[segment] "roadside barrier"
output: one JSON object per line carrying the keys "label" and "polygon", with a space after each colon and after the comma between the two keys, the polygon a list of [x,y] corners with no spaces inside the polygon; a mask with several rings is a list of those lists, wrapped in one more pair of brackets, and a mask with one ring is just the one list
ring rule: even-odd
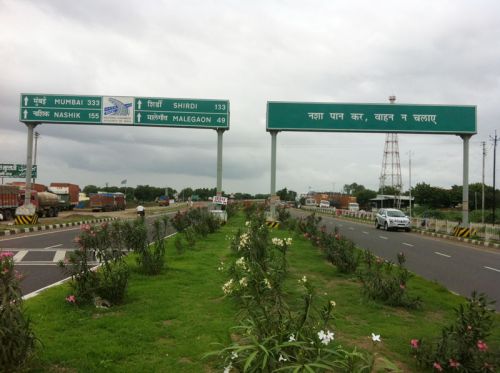
{"label": "roadside barrier", "polygon": [[38,221],[38,215],[36,214],[32,215],[20,215],[16,216],[15,221],[15,225],[33,225],[37,223]]}
{"label": "roadside barrier", "polygon": [[266,224],[269,228],[273,228],[275,229],[279,228],[279,224],[281,224],[277,221],[267,221]]}
{"label": "roadside barrier", "polygon": [[459,237],[468,238],[476,234],[477,233],[475,229],[466,227],[460,227],[458,226],[454,228],[453,233],[454,236]]}

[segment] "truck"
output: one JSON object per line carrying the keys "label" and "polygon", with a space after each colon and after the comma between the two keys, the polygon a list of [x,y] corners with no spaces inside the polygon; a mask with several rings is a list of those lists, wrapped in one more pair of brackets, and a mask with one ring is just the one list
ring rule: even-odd
{"label": "truck", "polygon": [[109,211],[124,210],[126,205],[125,196],[123,193],[115,193],[100,192],[96,193],[90,193],[89,196],[90,202],[90,206],[91,210],[96,212],[101,211]]}
{"label": "truck", "polygon": [[2,215],[2,219],[7,221],[12,219],[15,215],[16,208],[19,206],[20,194],[19,187],[11,185],[0,185],[0,214]]}
{"label": "truck", "polygon": [[159,196],[156,201],[159,207],[160,206],[169,206],[170,202],[170,201],[168,196]]}
{"label": "truck", "polygon": [[[60,211],[59,206],[59,199],[57,195],[49,192],[38,192],[35,190],[31,190],[31,203],[35,206],[36,210],[36,214],[40,217],[57,217]],[[20,189],[19,194],[19,206],[24,205],[25,195],[25,190]]]}
{"label": "truck", "polygon": [[[49,190],[48,189],[45,185],[36,183],[31,183],[31,188],[29,189],[39,192],[46,192]],[[25,184],[26,186],[25,182],[11,182],[6,185],[11,185],[19,187],[19,189],[26,189]]]}
{"label": "truck", "polygon": [[79,199],[80,187],[77,185],[69,183],[52,182],[48,188],[48,191],[57,195],[59,199],[60,203],[60,209],[65,210],[72,210],[78,205]]}

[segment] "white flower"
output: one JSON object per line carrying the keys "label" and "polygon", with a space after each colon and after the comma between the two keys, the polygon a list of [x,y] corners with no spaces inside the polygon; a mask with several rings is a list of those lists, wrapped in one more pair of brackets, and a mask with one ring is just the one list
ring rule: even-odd
{"label": "white flower", "polygon": [[291,334],[289,338],[289,341],[287,342],[295,342],[296,340],[295,336],[292,334]]}
{"label": "white flower", "polygon": [[290,246],[292,243],[292,238],[287,238],[283,241],[285,241],[286,245]]}
{"label": "white flower", "polygon": [[231,371],[232,367],[232,362],[230,362],[229,365],[224,368],[224,373],[229,373]]}
{"label": "white flower", "polygon": [[231,353],[231,360],[233,360],[237,358],[238,358],[238,353],[234,351]]}
{"label": "white flower", "polygon": [[280,362],[283,361],[287,361],[286,357],[285,359],[280,353],[278,361]]}
{"label": "white flower", "polygon": [[218,266],[218,271],[223,271],[224,269],[224,263],[222,260],[219,267]]}
{"label": "white flower", "polygon": [[248,245],[250,236],[249,235],[248,233],[245,233],[240,236],[240,240],[238,248],[238,250],[245,248]]}
{"label": "white flower", "polygon": [[246,221],[245,223],[245,227],[246,225],[247,227],[250,225],[250,221]]}
{"label": "white flower", "polygon": [[277,246],[282,247],[284,246],[284,241],[278,238],[272,238],[272,243]]}
{"label": "white flower", "polygon": [[228,295],[232,293],[233,289],[234,282],[233,279],[231,279],[223,285],[222,289],[225,295]]}
{"label": "white flower", "polygon": [[307,282],[307,278],[305,275],[301,278],[303,279],[299,279],[298,282],[302,284],[305,284]]}
{"label": "white flower", "polygon": [[271,285],[270,281],[266,278],[265,277],[263,281],[265,285],[268,289],[271,289],[272,288]]}
{"label": "white flower", "polygon": [[246,270],[246,264],[245,259],[246,258],[242,257],[235,261],[236,266],[242,268],[240,269]]}
{"label": "white flower", "polygon": [[320,340],[324,345],[328,345],[330,342],[334,340],[334,333],[327,330],[326,334],[322,329],[321,331],[317,333]]}
{"label": "white flower", "polygon": [[336,307],[336,302],[332,300],[331,299],[330,304],[332,307]]}
{"label": "white flower", "polygon": [[372,341],[375,342],[381,342],[381,338],[380,335],[375,335],[373,332],[372,334]]}
{"label": "white flower", "polygon": [[245,287],[247,287],[248,283],[248,279],[245,277],[244,277],[240,279],[239,282],[240,286]]}

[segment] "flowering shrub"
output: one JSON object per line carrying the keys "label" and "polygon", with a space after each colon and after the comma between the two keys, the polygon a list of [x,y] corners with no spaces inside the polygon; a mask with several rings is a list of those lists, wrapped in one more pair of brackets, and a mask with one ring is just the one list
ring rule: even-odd
{"label": "flowering shrub", "polygon": [[429,341],[422,339],[411,339],[410,344],[412,354],[416,357],[418,365],[441,372],[494,372],[499,368],[500,356],[489,351],[486,339],[492,332],[494,309],[489,307],[492,303],[482,294],[478,295],[474,292],[465,305],[461,305],[455,310],[456,320],[452,325],[444,327],[439,338],[434,341]]}
{"label": "flowering shrub", "polygon": [[14,269],[13,253],[0,251],[0,371],[10,372],[19,370],[23,367],[32,355],[35,349],[36,339],[32,330],[30,321],[24,314],[22,307],[22,299],[19,284],[20,277]]}
{"label": "flowering shrub", "polygon": [[381,301],[386,304],[392,306],[397,306],[409,308],[418,308],[421,304],[420,298],[409,296],[407,289],[407,284],[412,274],[404,267],[405,257],[403,252],[398,254],[398,265],[395,265],[391,262],[383,260],[375,256],[369,251],[365,251],[364,254],[365,269],[359,272],[359,277],[362,283],[365,295],[372,299]]}
{"label": "flowering shrub", "polygon": [[[123,260],[124,253],[122,249],[124,247],[123,238],[119,233],[123,229],[120,224],[110,225],[105,223],[98,226],[82,225],[79,236],[74,240],[79,244],[79,249],[71,253],[68,262],[59,262],[60,266],[72,277],[70,284],[78,304],[91,304],[97,296],[115,304],[123,301],[128,281],[129,273],[127,265]],[[95,257],[102,265],[98,270],[93,271],[90,266],[90,262]]]}
{"label": "flowering shrub", "polygon": [[[298,226],[300,231],[304,234],[304,237],[309,238],[316,238],[318,235],[319,230],[318,226],[322,219],[321,217],[317,217],[316,218],[315,213],[313,213],[309,215],[304,219],[300,219]],[[316,240],[314,240],[313,243],[316,243]]]}
{"label": "flowering shrub", "polygon": [[358,267],[360,259],[359,252],[353,241],[344,238],[337,233],[328,235],[328,239],[324,239],[325,243],[323,249],[326,253],[328,260],[338,268],[339,272],[344,273],[354,273]]}
{"label": "flowering shrub", "polygon": [[286,301],[283,288],[287,273],[287,253],[292,245],[292,238],[271,238],[262,214],[258,214],[246,223],[246,231],[238,231],[231,245],[237,258],[227,271],[231,277],[222,287],[223,294],[233,297],[239,301],[243,318],[238,328],[239,336],[238,341],[223,349],[213,353],[221,356],[224,372],[239,371],[251,372],[298,371],[320,372],[325,371],[355,371],[363,366],[371,367],[368,356],[355,351],[351,353],[334,344],[335,335],[332,324],[335,301],[330,301],[318,310],[314,307],[315,293],[313,287],[305,275],[297,281],[302,293],[302,308],[293,311]]}
{"label": "flowering shrub", "polygon": [[156,275],[160,273],[164,267],[165,263],[165,247],[166,243],[165,237],[169,221],[168,217],[165,214],[161,219],[156,219],[153,223],[153,244],[149,245],[141,245],[142,249],[137,251],[137,260],[142,272],[148,275]]}

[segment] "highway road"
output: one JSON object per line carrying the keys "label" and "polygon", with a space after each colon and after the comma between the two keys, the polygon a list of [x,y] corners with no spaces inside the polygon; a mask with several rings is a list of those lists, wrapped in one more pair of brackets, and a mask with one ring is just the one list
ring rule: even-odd
{"label": "highway road", "polygon": [[[80,227],[72,227],[47,231],[28,233],[0,238],[0,250],[14,252],[15,269],[22,274],[24,278],[21,284],[21,289],[24,296],[64,279],[68,277],[58,266],[58,262],[66,257],[70,251],[77,249],[77,246],[74,241],[80,230]],[[155,217],[148,217],[147,221],[152,222]],[[169,227],[168,233],[174,232],[173,228]],[[173,212],[167,215],[172,215],[176,213]]]}
{"label": "highway road", "polygon": [[[387,231],[375,229],[374,225],[369,225],[326,216],[322,216],[321,225],[325,225],[330,232],[337,225],[341,234],[355,242],[358,246],[371,251],[375,254],[386,259],[397,262],[397,252],[404,252],[407,260],[406,265],[408,269],[425,278],[441,284],[452,292],[469,297],[474,290],[485,293],[490,299],[496,301],[495,308],[500,312],[500,251],[494,249],[484,248],[460,242],[426,236],[415,233],[409,233],[402,231]],[[292,215],[299,216],[306,216],[305,212],[294,210]]]}

